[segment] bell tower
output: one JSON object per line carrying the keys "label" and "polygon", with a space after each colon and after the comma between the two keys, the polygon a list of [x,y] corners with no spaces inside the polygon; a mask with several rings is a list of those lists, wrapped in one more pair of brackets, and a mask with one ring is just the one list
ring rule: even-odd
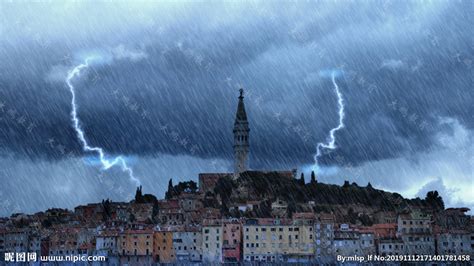
{"label": "bell tower", "polygon": [[244,91],[241,87],[240,92],[238,106],[235,119],[233,132],[234,136],[234,143],[233,147],[234,153],[234,174],[237,176],[244,171],[248,170],[249,142],[249,131],[250,131],[244,104],[244,98],[243,93]]}

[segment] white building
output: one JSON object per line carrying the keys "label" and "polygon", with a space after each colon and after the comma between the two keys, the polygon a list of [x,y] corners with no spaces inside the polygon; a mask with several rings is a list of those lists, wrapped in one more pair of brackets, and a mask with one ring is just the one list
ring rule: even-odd
{"label": "white building", "polygon": [[222,256],[223,234],[223,226],[221,220],[204,220],[202,228],[202,254],[203,254],[202,258],[204,262],[222,262]]}
{"label": "white building", "polygon": [[176,253],[176,259],[180,262],[198,262],[202,260],[202,233],[201,228],[195,227],[181,227],[173,232],[173,246]]}

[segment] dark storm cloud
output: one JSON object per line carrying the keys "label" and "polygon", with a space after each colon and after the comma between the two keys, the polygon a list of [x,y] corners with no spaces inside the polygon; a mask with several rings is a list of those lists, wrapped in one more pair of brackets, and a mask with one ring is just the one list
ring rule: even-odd
{"label": "dark storm cloud", "polygon": [[[104,4],[89,4],[73,5],[52,20],[44,17],[48,14],[60,14],[63,7],[41,6],[38,12],[21,8],[19,4],[1,4],[11,13],[3,18],[1,50],[0,99],[5,105],[1,121],[1,144],[6,153],[60,159],[64,155],[51,146],[51,139],[76,156],[82,153],[69,121],[70,95],[60,77],[86,53],[97,50],[108,51],[121,47],[146,54],[145,58],[134,60],[122,58],[105,65],[95,66],[77,82],[79,114],[90,142],[105,148],[108,152],[141,155],[164,153],[231,159],[232,124],[237,100],[237,89],[241,85],[247,89],[246,104],[251,126],[252,166],[256,168],[292,167],[312,162],[317,142],[323,141],[337,121],[336,99],[329,79],[317,75],[320,70],[339,68],[344,70],[344,77],[339,79],[346,105],[346,128],[337,133],[337,150],[321,160],[328,164],[340,163],[337,158],[352,164],[397,157],[410,152],[421,152],[431,147],[439,116],[454,117],[469,129],[473,127],[472,112],[472,52],[467,2],[437,2],[421,4],[414,1],[403,3],[319,3],[270,7],[263,4],[218,6],[205,5],[184,7],[176,4],[111,8]],[[16,118],[23,114],[36,125],[30,133]],[[15,119],[8,117],[9,108],[19,112]]]}

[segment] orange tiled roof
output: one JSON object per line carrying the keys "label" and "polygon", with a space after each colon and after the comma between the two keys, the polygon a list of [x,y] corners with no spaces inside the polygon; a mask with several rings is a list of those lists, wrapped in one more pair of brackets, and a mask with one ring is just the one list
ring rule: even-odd
{"label": "orange tiled roof", "polygon": [[158,205],[160,209],[179,209],[179,201],[177,200],[160,200],[162,201],[158,201]]}

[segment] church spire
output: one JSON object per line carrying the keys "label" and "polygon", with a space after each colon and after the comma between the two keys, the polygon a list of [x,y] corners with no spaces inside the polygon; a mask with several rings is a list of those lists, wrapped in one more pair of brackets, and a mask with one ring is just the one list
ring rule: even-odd
{"label": "church spire", "polygon": [[247,170],[248,168],[249,142],[249,131],[250,131],[248,123],[247,116],[243,99],[244,90],[241,88],[239,91],[240,93],[238,105],[235,119],[233,132],[234,134],[234,146],[233,144],[234,152],[234,174],[237,175]]}
{"label": "church spire", "polygon": [[246,113],[243,98],[244,100],[243,94],[244,90],[241,88],[239,91],[240,93],[238,107],[236,115],[236,118],[235,123],[237,123],[239,121],[243,121],[247,122],[247,117]]}

